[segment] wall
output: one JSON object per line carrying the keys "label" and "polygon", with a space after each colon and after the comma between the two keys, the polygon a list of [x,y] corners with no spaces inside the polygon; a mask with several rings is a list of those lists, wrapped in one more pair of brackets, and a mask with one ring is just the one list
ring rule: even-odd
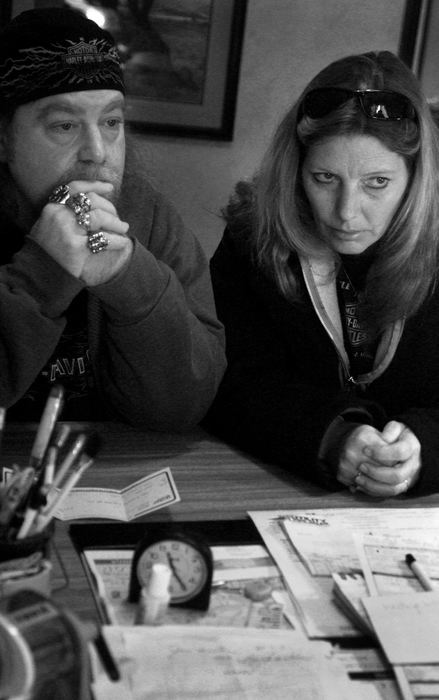
{"label": "wall", "polygon": [[376,49],[389,49],[397,53],[405,0],[386,2],[382,0],[248,0],[248,5],[233,142],[217,142],[175,137],[141,136],[141,143],[153,181],[175,204],[186,223],[199,238],[208,255],[212,254],[220,238],[224,226],[218,214],[237,180],[252,174],[265,150],[269,137],[281,115],[313,76],[329,62],[344,55]]}

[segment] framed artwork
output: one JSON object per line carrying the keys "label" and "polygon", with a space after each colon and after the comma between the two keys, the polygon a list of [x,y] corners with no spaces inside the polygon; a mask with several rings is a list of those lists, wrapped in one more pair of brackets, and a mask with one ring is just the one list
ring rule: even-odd
{"label": "framed artwork", "polygon": [[143,131],[228,140],[232,140],[241,52],[247,0],[100,0],[66,0],[65,4],[85,11],[87,15],[112,33],[116,40],[123,61],[125,82],[127,87],[127,119],[133,127]]}
{"label": "framed artwork", "polygon": [[127,92],[127,119],[136,130],[215,139],[232,140],[247,0],[0,0],[0,23],[5,22],[20,11],[34,7],[68,6],[81,11],[109,31],[115,37],[122,60]]}
{"label": "framed artwork", "polygon": [[439,62],[439,3],[435,0],[406,0],[399,51],[399,55],[412,69],[419,79],[427,97],[433,103],[439,101],[439,74],[438,70]]}

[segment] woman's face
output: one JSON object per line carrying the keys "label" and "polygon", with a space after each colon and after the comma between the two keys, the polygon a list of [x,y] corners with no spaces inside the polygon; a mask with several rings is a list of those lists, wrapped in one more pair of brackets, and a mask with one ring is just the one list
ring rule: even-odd
{"label": "woman's face", "polygon": [[359,254],[381,238],[388,227],[403,198],[409,179],[409,174],[405,159],[400,155],[390,150],[377,138],[367,135],[332,136],[315,144],[309,150],[302,166],[302,182],[321,236],[333,250],[341,254]]}

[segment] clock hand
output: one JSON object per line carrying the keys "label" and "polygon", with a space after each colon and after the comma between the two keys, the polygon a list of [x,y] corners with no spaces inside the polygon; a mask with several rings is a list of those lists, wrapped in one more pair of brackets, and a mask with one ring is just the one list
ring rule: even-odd
{"label": "clock hand", "polygon": [[169,564],[170,567],[174,576],[177,580],[183,590],[186,590],[186,586],[178,574],[173,561],[170,554],[168,553],[167,552],[167,557]]}

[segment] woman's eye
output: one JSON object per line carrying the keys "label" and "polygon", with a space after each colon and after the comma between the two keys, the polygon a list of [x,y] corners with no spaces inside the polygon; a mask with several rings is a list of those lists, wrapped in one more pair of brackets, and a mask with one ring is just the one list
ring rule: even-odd
{"label": "woman's eye", "polygon": [[313,174],[313,176],[316,181],[320,183],[329,183],[333,181],[334,180],[334,176],[332,173],[328,172],[317,172]]}
{"label": "woman's eye", "polygon": [[381,189],[385,188],[388,184],[389,182],[389,178],[382,176],[376,176],[367,181],[367,184],[370,188],[375,189]]}

